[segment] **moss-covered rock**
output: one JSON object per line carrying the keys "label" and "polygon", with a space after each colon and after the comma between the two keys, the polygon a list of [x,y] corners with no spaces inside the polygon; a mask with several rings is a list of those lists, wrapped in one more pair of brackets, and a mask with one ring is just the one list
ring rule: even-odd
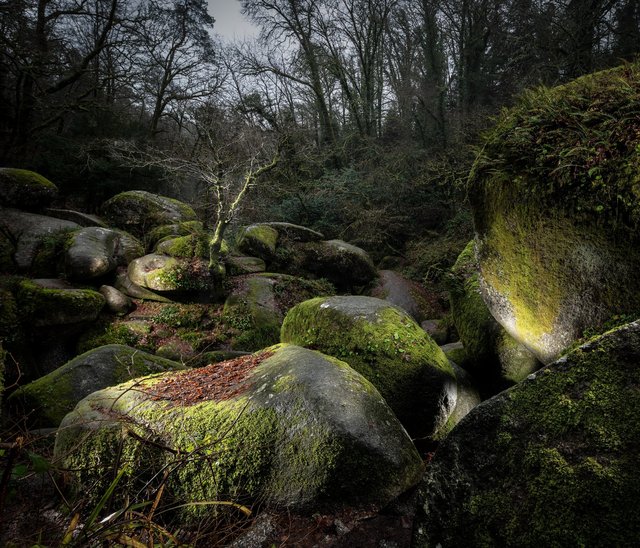
{"label": "moss-covered rock", "polygon": [[303,269],[315,276],[325,278],[341,289],[351,289],[357,286],[364,286],[376,278],[377,272],[369,255],[362,249],[340,240],[331,240],[327,241],[305,243],[298,245],[303,254]]}
{"label": "moss-covered rock", "polygon": [[22,322],[34,327],[51,326],[58,326],[88,322],[95,320],[105,304],[105,298],[98,292],[88,289],[67,288],[61,289],[51,286],[50,281],[37,279],[31,280],[24,279],[19,284],[15,296]]}
{"label": "moss-covered rock", "polygon": [[636,511],[636,503],[640,496],[640,390],[640,322],[635,322],[597,338],[534,374],[523,382],[476,407],[457,427],[436,451],[421,487],[421,499],[415,527],[414,546],[634,546],[640,534],[640,517]]}
{"label": "moss-covered rock", "polygon": [[640,64],[636,63],[583,77],[569,84],[553,89],[542,88],[525,94],[514,108],[504,111],[494,129],[488,132],[470,178],[470,192],[477,235],[481,291],[493,315],[518,341],[522,342],[545,363],[552,361],[587,329],[596,328],[613,316],[640,311],[640,288],[635,280],[640,263],[640,137],[637,130],[637,112],[640,107]]}
{"label": "moss-covered rock", "polygon": [[463,363],[458,364],[468,369],[482,384],[485,390],[493,394],[512,384],[523,380],[542,365],[533,354],[517,341],[495,320],[484,301],[480,290],[478,266],[475,254],[475,242],[471,240],[452,268],[448,281],[452,318],[465,350],[466,358]]}
{"label": "moss-covered rock", "polygon": [[153,292],[152,291],[133,282],[128,276],[127,272],[122,272],[116,276],[116,280],[114,286],[115,288],[124,294],[132,298],[168,303],[172,302],[171,299]]}
{"label": "moss-covered rock", "polygon": [[266,272],[266,264],[264,260],[257,257],[237,256],[229,256],[225,258],[225,265],[227,273],[232,276],[263,272]]}
{"label": "moss-covered rock", "polygon": [[149,231],[146,235],[147,250],[148,249],[152,251],[161,240],[171,237],[186,236],[199,233],[203,231],[203,224],[199,221],[184,221],[186,222],[158,226]]}
{"label": "moss-covered rock", "polygon": [[150,193],[145,191],[135,190],[121,193],[106,201],[101,207],[101,213],[113,226],[127,231],[139,238],[144,238],[146,233],[159,226],[198,220],[194,211],[189,205],[175,199]]}
{"label": "moss-covered rock", "polygon": [[53,427],[58,426],[67,413],[71,412],[77,403],[85,397],[98,390],[121,383],[134,378],[160,372],[184,369],[181,364],[124,345],[112,344],[93,349],[82,354],[56,370],[20,388],[9,397],[8,404],[26,418],[30,426],[39,427]]}
{"label": "moss-covered rock", "polygon": [[43,213],[49,216],[56,218],[74,222],[80,226],[85,227],[93,227],[108,228],[107,223],[98,216],[78,211],[66,209],[54,208],[45,208]]}
{"label": "moss-covered rock", "polygon": [[255,224],[244,228],[238,236],[237,246],[240,251],[250,256],[259,257],[268,263],[274,258],[279,234],[277,230],[267,225],[261,224]]}
{"label": "moss-covered rock", "polygon": [[128,267],[128,278],[135,284],[153,291],[164,292],[180,292],[205,291],[213,287],[214,281],[210,276],[206,263],[200,260],[188,260],[157,254],[149,254],[132,261]]}
{"label": "moss-covered rock", "polygon": [[301,303],[289,311],[282,326],[281,341],[315,349],[343,360],[374,384],[408,430],[417,436],[435,436],[441,432],[455,404],[456,380],[452,367],[440,349],[420,327],[402,310],[384,301],[370,297],[337,296],[316,298]]}
{"label": "moss-covered rock", "polygon": [[[422,473],[422,463],[409,437],[371,383],[342,362],[295,346],[274,347],[258,355],[187,372],[155,376],[90,394],[64,419],[58,432],[54,454],[71,473],[76,487],[90,497],[89,489],[99,478],[98,497],[119,467],[124,475],[117,488],[134,494],[147,479],[160,478],[164,469],[169,471],[166,490],[174,503],[209,501],[265,504],[291,508],[307,507],[323,501],[384,504],[414,484]],[[188,524],[225,506],[188,505],[181,510],[181,521]],[[228,374],[237,379],[241,367],[243,378],[231,393],[221,388]],[[113,460],[113,448],[121,447],[120,459]],[[180,388],[183,384],[195,390],[187,395]]]}
{"label": "moss-covered rock", "polygon": [[[204,232],[200,232],[183,236],[169,237],[160,240],[155,247],[155,253],[167,255],[172,257],[192,259],[193,258],[208,259],[209,255],[209,242],[212,235]],[[227,242],[223,240],[221,246],[220,255],[224,257],[229,253],[229,248]]]}
{"label": "moss-covered rock", "polygon": [[70,279],[83,280],[102,276],[114,270],[117,265],[115,254],[118,237],[116,232],[108,229],[96,227],[86,227],[72,233],[69,236],[65,252],[65,272]]}
{"label": "moss-covered rock", "polygon": [[50,204],[56,197],[58,193],[58,188],[50,181],[41,175],[28,170],[12,168],[0,168],[0,205],[30,211],[37,211]]}
{"label": "moss-covered rock", "polygon": [[378,277],[369,293],[373,297],[384,299],[406,311],[416,322],[420,323],[430,318],[437,318],[443,313],[442,308],[438,303],[436,297],[428,292],[424,286],[406,278],[399,273],[391,270],[379,270]]}
{"label": "moss-covered rock", "polygon": [[5,253],[13,254],[9,259],[17,272],[24,273],[37,277],[57,276],[62,270],[62,258],[68,234],[81,227],[75,223],[46,216],[10,209],[2,209],[0,213],[0,226],[5,237]]}

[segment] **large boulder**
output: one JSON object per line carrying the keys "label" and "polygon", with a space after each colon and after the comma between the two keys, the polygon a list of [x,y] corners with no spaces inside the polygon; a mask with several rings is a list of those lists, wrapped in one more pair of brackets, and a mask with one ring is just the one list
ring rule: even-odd
{"label": "large boulder", "polygon": [[121,193],[106,201],[101,207],[101,213],[112,225],[132,233],[135,237],[144,238],[146,233],[159,226],[197,220],[194,210],[188,205],[178,200],[144,191],[136,190]]}
{"label": "large boulder", "polygon": [[390,270],[380,270],[376,281],[370,292],[370,296],[386,300],[406,311],[416,322],[420,323],[430,318],[436,317],[442,313],[441,307],[439,306],[435,297],[429,294],[425,288],[420,284],[412,280],[407,279],[400,273]]}
{"label": "large boulder", "polygon": [[385,301],[371,297],[353,296],[318,297],[301,303],[289,311],[282,326],[281,341],[315,349],[343,360],[374,384],[402,422],[413,435],[439,437],[442,433],[457,399],[456,379],[451,365],[441,350],[407,313]]}
{"label": "large boulder", "polygon": [[159,226],[153,229],[146,234],[146,240],[149,250],[153,250],[158,243],[165,238],[183,236],[187,236],[199,233],[203,231],[203,224],[199,221],[185,221],[185,222]]}
{"label": "large boulder", "polygon": [[37,211],[47,206],[57,197],[58,189],[53,183],[41,175],[28,170],[4,167],[6,168],[0,168],[0,206],[15,208],[31,211]]}
{"label": "large boulder", "polygon": [[10,261],[18,272],[26,272],[38,276],[52,276],[58,273],[58,260],[61,255],[69,232],[81,228],[76,223],[42,215],[11,209],[0,209],[0,231],[9,239],[4,244],[10,248],[5,251],[10,257]]}
{"label": "large boulder", "polygon": [[[187,503],[180,511],[183,524],[226,507],[189,504],[204,501],[255,502],[289,508],[312,507],[322,502],[385,504],[414,484],[422,473],[422,461],[408,436],[373,385],[343,362],[303,348],[284,345],[231,361],[189,371],[152,376],[94,393],[83,400],[62,422],[56,439],[55,456],[71,476],[77,489],[99,498],[119,469],[122,476],[117,488],[126,495],[164,483],[174,503]],[[113,459],[114,447],[121,448],[121,459]],[[88,491],[98,481],[98,490]]]}
{"label": "large boulder", "polygon": [[302,253],[302,269],[318,277],[326,278],[341,289],[348,289],[358,286],[363,286],[375,279],[377,272],[370,257],[363,249],[340,240],[330,240],[328,241],[312,242],[301,244],[297,247]]}
{"label": "large boulder", "polygon": [[56,370],[14,391],[8,400],[9,405],[20,412],[20,416],[25,417],[31,427],[57,427],[67,413],[71,412],[78,402],[93,392],[139,377],[166,371],[185,369],[184,365],[122,345],[112,344],[93,349],[75,358]]}
{"label": "large boulder", "polygon": [[95,320],[105,304],[105,298],[95,290],[75,288],[58,280],[40,279],[23,279],[18,285],[15,298],[20,315],[25,323],[32,327],[48,327],[91,322]]}
{"label": "large boulder", "polygon": [[231,341],[231,348],[239,350],[254,351],[276,343],[280,340],[280,330],[286,311],[300,302],[322,295],[330,295],[335,292],[331,284],[318,281],[307,280],[283,274],[258,273],[237,277],[233,281],[233,288],[225,303],[222,316],[225,323],[238,330],[238,335]]}
{"label": "large boulder", "polygon": [[523,343],[545,363],[551,362],[587,330],[596,330],[613,316],[633,313],[640,310],[640,287],[636,282],[640,261],[640,194],[637,175],[640,168],[640,135],[637,130],[637,112],[640,107],[640,64],[636,63],[583,77],[569,84],[552,89],[541,88],[525,95],[515,107],[503,113],[494,129],[488,133],[470,176],[470,193],[477,236],[481,292],[493,315],[515,339]]}
{"label": "large boulder", "polygon": [[323,234],[314,230],[310,229],[306,227],[285,222],[267,222],[259,224],[275,229],[278,233],[279,237],[287,239],[291,241],[305,242],[320,241],[325,239]]}
{"label": "large boulder", "polygon": [[131,281],[126,271],[117,274],[114,286],[115,288],[126,296],[137,299],[141,299],[166,303],[173,302],[165,296],[156,293]]}
{"label": "large boulder", "polygon": [[125,266],[136,257],[142,256],[144,252],[142,245],[131,236],[123,232],[97,227],[85,227],[69,235],[65,252],[65,269],[69,279],[84,280],[100,277],[111,272],[121,265]]}
{"label": "large boulder", "polygon": [[148,254],[133,261],[129,264],[127,273],[130,281],[137,285],[155,292],[193,292],[206,291],[212,288],[214,281],[210,276],[206,263],[201,260],[194,260],[190,261],[158,254]]}
{"label": "large boulder", "polygon": [[470,371],[489,393],[494,394],[508,386],[523,380],[530,374],[542,366],[535,356],[523,345],[514,339],[493,317],[483,299],[478,279],[478,267],[475,255],[475,244],[472,240],[460,255],[451,270],[448,280],[452,319],[464,347],[466,359],[460,364]]}
{"label": "large boulder", "polygon": [[469,413],[438,448],[421,485],[420,503],[414,530],[414,547],[500,546],[635,546],[640,535],[640,514],[636,511],[640,496],[640,366],[640,322],[634,322],[597,338],[530,376],[527,380],[481,404]]}
{"label": "large boulder", "polygon": [[276,229],[264,224],[253,224],[243,229],[238,236],[237,246],[240,251],[250,256],[254,256],[262,259],[268,263],[274,258],[279,234]]}

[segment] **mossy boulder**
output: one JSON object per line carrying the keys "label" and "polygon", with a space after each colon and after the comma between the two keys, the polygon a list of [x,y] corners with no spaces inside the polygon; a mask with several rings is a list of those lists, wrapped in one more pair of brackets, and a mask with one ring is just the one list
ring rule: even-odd
{"label": "mossy boulder", "polygon": [[[119,467],[123,475],[118,490],[133,493],[150,478],[152,488],[167,469],[166,488],[173,503],[214,501],[296,508],[312,507],[323,502],[385,504],[413,485],[422,474],[422,461],[408,436],[373,385],[344,363],[307,349],[287,345],[271,348],[256,355],[185,372],[156,375],[90,394],[65,418],[58,432],[54,455],[70,473],[76,489],[91,497],[90,487],[101,477],[95,497],[99,497]],[[181,522],[188,524],[225,506],[188,505],[180,511]],[[236,384],[231,392],[223,387],[227,378],[235,378]],[[122,448],[119,460],[112,459],[115,446]],[[190,387],[190,394],[180,387]]]}
{"label": "mossy boulder", "polygon": [[69,233],[80,228],[76,223],[42,215],[11,209],[1,209],[0,214],[0,227],[4,233],[5,252],[11,255],[9,262],[14,266],[10,267],[21,273],[27,273],[36,277],[56,276],[62,269],[62,258],[67,239]]}
{"label": "mossy boulder", "polygon": [[286,316],[281,331],[281,341],[315,349],[344,361],[373,383],[411,434],[418,436],[438,436],[445,426],[455,404],[456,394],[456,379],[451,365],[440,349],[406,312],[380,299],[358,296],[318,297],[304,302],[291,309]]}
{"label": "mossy boulder", "polygon": [[181,223],[177,223],[159,226],[149,231],[146,235],[147,249],[154,250],[156,245],[162,240],[166,238],[182,236],[187,236],[199,233],[203,231],[203,224],[199,221],[186,221]]}
{"label": "mossy boulder", "polygon": [[258,257],[238,256],[227,256],[224,261],[227,273],[232,276],[263,272],[266,272],[266,264],[264,260]]}
{"label": "mossy boulder", "polygon": [[414,546],[634,546],[640,535],[640,516],[636,510],[640,494],[640,390],[640,322],[634,322],[597,338],[530,376],[527,380],[479,405],[459,424],[437,450],[421,486],[420,502],[414,530]]}
{"label": "mossy boulder", "polygon": [[134,190],[121,193],[106,201],[101,207],[101,213],[113,226],[127,231],[139,238],[144,238],[147,233],[156,227],[184,222],[197,220],[194,210],[188,205],[178,200],[144,191]]}
{"label": "mossy boulder", "polygon": [[435,297],[429,294],[424,286],[412,280],[408,279],[401,274],[391,270],[380,270],[372,288],[368,293],[373,297],[383,299],[405,310],[416,322],[420,323],[430,318],[436,317],[443,312]]}
{"label": "mossy boulder", "polygon": [[637,130],[637,112],[640,107],[640,63],[635,63],[580,78],[569,84],[552,89],[542,88],[525,94],[515,107],[503,112],[494,128],[485,135],[483,147],[470,175],[470,193],[477,236],[481,292],[492,314],[515,339],[523,343],[545,363],[553,361],[588,329],[596,329],[613,316],[640,312],[640,287],[636,282],[640,261],[640,135]]}
{"label": "mossy boulder", "polygon": [[56,185],[41,175],[32,171],[22,169],[10,168],[0,168],[0,206],[15,208],[30,211],[37,211],[49,205],[58,196],[58,189]]}
{"label": "mossy boulder", "polygon": [[39,427],[57,427],[67,413],[71,412],[78,402],[95,391],[122,383],[131,379],[165,371],[185,369],[184,365],[127,346],[112,344],[97,348],[80,355],[54,371],[20,388],[9,397],[8,404],[26,418],[30,426]]}
{"label": "mossy boulder", "polygon": [[281,237],[291,241],[304,242],[320,241],[325,239],[323,234],[303,226],[285,222],[266,222],[259,225],[271,227],[276,230]]}
{"label": "mossy boulder", "polygon": [[231,344],[233,350],[255,351],[280,341],[280,330],[286,311],[298,303],[316,296],[334,294],[334,288],[326,282],[312,281],[282,274],[263,273],[235,277],[233,288],[224,305],[223,320],[239,332]]}
{"label": "mossy boulder", "polygon": [[73,210],[56,208],[45,208],[43,213],[49,216],[60,219],[71,221],[83,227],[95,227],[108,228],[107,223],[98,216]]}
{"label": "mossy boulder", "polygon": [[66,274],[71,279],[86,280],[103,276],[115,270],[118,265],[126,265],[132,260],[134,255],[138,257],[144,254],[142,245],[131,236],[121,232],[99,227],[86,227],[69,234],[64,257]]}
{"label": "mossy boulder", "polygon": [[364,286],[375,279],[377,272],[370,257],[363,249],[340,240],[319,241],[301,244],[303,255],[303,269],[315,276],[327,279],[341,289],[349,289],[359,286]]}
{"label": "mossy boulder", "polygon": [[478,266],[475,254],[475,242],[471,241],[460,255],[451,270],[448,282],[452,319],[464,347],[466,358],[463,363],[458,364],[468,369],[482,384],[488,392],[494,394],[510,385],[523,380],[542,365],[530,351],[515,339],[495,320],[484,301],[480,290]]}
{"label": "mossy boulder", "polygon": [[59,288],[57,280],[39,279],[28,280],[24,279],[18,285],[15,298],[22,321],[32,327],[40,327],[61,326],[71,324],[87,323],[95,320],[105,304],[105,298],[95,290],[67,287]]}
{"label": "mossy boulder", "polygon": [[[167,237],[159,241],[155,247],[154,253],[162,254],[174,257],[191,259],[192,258],[208,259],[209,255],[209,243],[212,235],[205,232],[200,232],[188,235],[173,237]],[[229,252],[229,248],[227,242],[223,240],[220,251],[220,256],[225,257]]]}
{"label": "mossy boulder", "polygon": [[209,274],[206,262],[201,260],[188,260],[157,254],[148,254],[133,261],[129,264],[127,273],[130,281],[144,288],[159,292],[192,292],[205,291],[211,288],[214,282]]}
{"label": "mossy boulder", "polygon": [[114,287],[125,295],[133,298],[168,303],[173,302],[167,297],[156,293],[131,281],[127,272],[120,272],[116,277]]}
{"label": "mossy boulder", "polygon": [[239,251],[248,255],[258,257],[268,263],[274,258],[279,234],[276,229],[264,224],[256,224],[245,227],[238,236],[237,245]]}

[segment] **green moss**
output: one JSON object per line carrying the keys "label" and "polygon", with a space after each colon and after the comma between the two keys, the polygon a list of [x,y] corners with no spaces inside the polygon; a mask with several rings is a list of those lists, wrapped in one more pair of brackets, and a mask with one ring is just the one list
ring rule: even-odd
{"label": "green moss", "polygon": [[54,197],[58,190],[56,185],[41,175],[35,172],[23,169],[11,168],[2,168],[0,171],[0,176],[3,176],[10,180],[12,184],[16,186],[15,192],[24,196],[33,193],[37,196],[44,193]]}
{"label": "green moss", "polygon": [[67,247],[74,229],[63,229],[48,234],[40,239],[34,253],[30,268],[30,274],[35,277],[56,277],[64,270],[63,265],[63,254]]}
{"label": "green moss", "polygon": [[639,219],[638,188],[640,181],[640,138],[637,132],[636,113],[640,100],[640,62],[582,77],[566,85],[551,89],[541,88],[525,93],[516,106],[503,112],[495,127],[485,135],[484,146],[476,161],[470,179],[472,190],[476,192],[488,186],[507,184],[518,191],[521,201],[538,202],[541,206],[568,210],[573,218],[589,223],[606,224],[612,230],[630,231],[629,235],[635,237]]}
{"label": "green moss", "polygon": [[[83,353],[98,347],[111,344],[120,344],[132,347],[138,347],[142,335],[123,323],[113,323],[99,322],[89,330],[83,333],[78,343],[77,348],[78,353]],[[149,347],[145,345],[144,349],[149,351]]]}
{"label": "green moss", "polygon": [[158,243],[162,240],[169,238],[181,236],[187,236],[200,233],[203,231],[203,224],[199,221],[186,221],[181,223],[158,226],[150,231],[147,235],[147,242],[149,246],[153,248]]}
{"label": "green moss", "polygon": [[449,378],[455,378],[451,365],[442,351],[408,315],[391,306],[385,306],[375,312],[374,316],[349,315],[328,305],[324,296],[301,303],[289,311],[283,323],[281,331],[281,341],[317,350],[346,362],[374,385],[405,425],[411,427],[424,402],[417,405],[416,401],[430,381],[426,379],[435,372]]}
{"label": "green moss", "polygon": [[[567,356],[567,363],[560,362],[539,373],[535,382],[527,383],[526,388],[514,391],[502,415],[500,426],[492,439],[502,448],[494,465],[504,479],[499,486],[484,490],[474,496],[468,509],[474,517],[476,538],[492,538],[494,543],[512,546],[623,546],[640,534],[640,523],[635,507],[640,491],[638,448],[640,429],[637,413],[640,403],[640,370],[634,360],[623,359],[621,364],[611,364],[612,352],[619,352],[621,348],[614,338],[580,349]],[[520,429],[526,423],[526,433]],[[639,342],[636,336],[632,345]]]}
{"label": "green moss", "polygon": [[262,258],[267,261],[272,259],[275,255],[278,238],[278,231],[266,225],[257,224],[246,227],[239,235],[237,244],[239,249],[244,253]]}
{"label": "green moss", "polygon": [[73,323],[95,319],[105,304],[105,299],[100,293],[87,289],[46,289],[29,280],[24,280],[19,283],[16,297],[22,321],[37,325],[51,325]]}

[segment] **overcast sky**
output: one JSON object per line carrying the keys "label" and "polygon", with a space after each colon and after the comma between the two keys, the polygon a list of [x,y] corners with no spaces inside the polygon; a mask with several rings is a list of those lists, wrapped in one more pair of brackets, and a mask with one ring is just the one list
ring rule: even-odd
{"label": "overcast sky", "polygon": [[258,31],[254,26],[245,20],[241,14],[241,4],[239,0],[208,0],[209,12],[215,19],[214,32],[219,35],[228,40],[249,38],[257,35]]}

